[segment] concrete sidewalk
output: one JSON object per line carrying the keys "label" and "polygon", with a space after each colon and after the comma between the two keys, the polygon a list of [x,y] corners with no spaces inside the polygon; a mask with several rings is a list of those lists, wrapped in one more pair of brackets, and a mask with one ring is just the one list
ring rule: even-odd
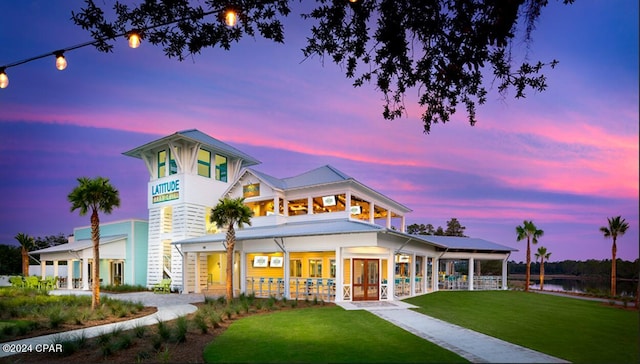
{"label": "concrete sidewalk", "polygon": [[[200,294],[155,294],[151,292],[137,292],[135,293],[111,294],[101,294],[101,297],[108,297],[135,302],[139,302],[146,306],[157,307],[157,312],[147,316],[135,319],[109,324],[91,327],[42,336],[7,342],[2,344],[19,345],[29,345],[34,346],[56,343],[63,341],[72,340],[79,337],[90,338],[95,337],[118,330],[129,330],[139,326],[148,326],[156,324],[160,321],[168,321],[195,312],[198,308],[190,303],[204,302],[204,295]],[[80,295],[90,295],[91,291],[67,290],[56,290],[49,293],[53,295],[67,295],[71,294]],[[0,350],[0,358],[13,355],[18,353]]]}
{"label": "concrete sidewalk", "polygon": [[410,310],[416,307],[403,302],[395,301],[388,302],[339,303],[340,306],[348,310],[359,309],[364,309],[416,335],[455,353],[474,363],[567,363],[567,361],[483,334]]}

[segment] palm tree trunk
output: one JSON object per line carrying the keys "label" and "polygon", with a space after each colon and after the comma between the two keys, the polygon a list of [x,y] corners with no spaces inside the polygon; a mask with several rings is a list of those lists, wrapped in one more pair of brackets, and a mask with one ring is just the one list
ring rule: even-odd
{"label": "palm tree trunk", "polygon": [[527,237],[527,241],[526,262],[526,266],[525,287],[525,292],[529,292],[530,278],[530,265],[531,261],[530,254],[531,256],[530,249],[530,239],[531,238]]}
{"label": "palm tree trunk", "polygon": [[92,296],[92,310],[96,309],[100,304],[100,270],[99,243],[100,239],[99,220],[98,212],[95,208],[92,212],[91,219],[92,238],[93,246],[93,273]]}
{"label": "palm tree trunk", "polygon": [[617,254],[616,240],[615,235],[613,238],[612,253],[611,284],[611,296],[614,297],[616,296],[616,283],[617,279],[616,274],[616,252]]}
{"label": "palm tree trunk", "polygon": [[540,275],[540,290],[542,291],[544,288],[544,257],[541,257]]}
{"label": "palm tree trunk", "polygon": [[230,224],[227,233],[227,255],[226,278],[226,299],[228,304],[230,304],[233,298],[233,257],[235,242],[235,232],[232,224]]}
{"label": "palm tree trunk", "polygon": [[22,275],[26,278],[29,274],[29,258],[28,253],[25,247],[23,246],[21,250],[22,258]]}

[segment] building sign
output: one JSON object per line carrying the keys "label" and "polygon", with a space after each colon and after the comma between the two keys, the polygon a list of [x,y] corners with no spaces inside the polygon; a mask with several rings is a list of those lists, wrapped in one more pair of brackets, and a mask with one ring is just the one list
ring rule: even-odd
{"label": "building sign", "polygon": [[174,180],[165,182],[158,183],[154,185],[151,185],[151,195],[153,204],[158,203],[174,200],[180,199],[180,182],[179,178]]}
{"label": "building sign", "polygon": [[260,184],[258,183],[253,184],[244,185],[243,188],[243,197],[248,197],[259,196],[260,194]]}

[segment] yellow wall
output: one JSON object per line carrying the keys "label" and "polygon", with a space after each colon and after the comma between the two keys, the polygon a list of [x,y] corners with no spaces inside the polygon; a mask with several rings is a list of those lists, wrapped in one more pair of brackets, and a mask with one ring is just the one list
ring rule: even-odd
{"label": "yellow wall", "polygon": [[[289,259],[292,260],[299,259],[302,263],[302,278],[306,278],[309,277],[309,259],[322,259],[322,278],[331,278],[330,273],[330,260],[335,258],[335,251],[329,251],[325,252],[297,252],[289,254]],[[284,263],[282,267],[253,267],[253,261],[255,256],[268,256],[270,261],[273,256],[283,257],[283,253],[252,253],[247,255],[247,277],[261,277],[284,278]]]}

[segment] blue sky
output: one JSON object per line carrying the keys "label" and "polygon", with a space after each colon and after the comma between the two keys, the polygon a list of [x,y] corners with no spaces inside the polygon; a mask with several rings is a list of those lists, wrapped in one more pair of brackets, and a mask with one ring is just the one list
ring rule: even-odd
{"label": "blue sky", "polygon": [[[123,206],[103,221],[146,217],[146,169],[142,161],[124,156],[120,153],[175,131],[194,128],[235,146],[260,160],[259,170],[277,177],[288,177],[328,163],[412,209],[407,223],[427,223],[444,227],[450,218],[457,217],[469,235],[520,249],[512,258],[523,261],[525,244],[516,241],[515,227],[530,219],[546,232],[539,243],[552,252],[551,261],[569,259],[610,259],[612,245],[598,230],[612,216],[622,215],[632,227],[618,242],[618,256],[629,261],[638,258],[639,241],[638,1],[579,1],[568,7],[554,0],[544,9],[526,57],[532,60],[560,60],[557,69],[548,72],[548,91],[518,100],[491,92],[487,103],[478,109],[478,124],[469,126],[463,113],[456,114],[451,123],[433,125],[431,134],[423,135],[416,89],[407,94],[408,115],[392,122],[382,119],[382,97],[371,84],[355,90],[337,65],[316,58],[304,60],[301,50],[309,27],[293,13],[286,22],[285,45],[247,38],[227,51],[212,48],[182,62],[164,57],[162,50],[145,43],[136,50],[128,48],[124,39],[117,43],[113,53],[103,54],[89,46],[67,53],[68,68],[57,72],[53,56],[7,69],[10,86],[0,91],[0,196],[0,243],[11,244],[19,231],[36,236],[71,233],[74,227],[88,225],[88,218],[70,212],[66,197],[80,176],[106,176],[120,190]],[[70,21],[70,13],[82,6],[81,2],[19,1],[4,5],[0,21],[0,66],[87,41],[90,36]],[[525,45],[516,43],[515,53],[525,55]]]}

